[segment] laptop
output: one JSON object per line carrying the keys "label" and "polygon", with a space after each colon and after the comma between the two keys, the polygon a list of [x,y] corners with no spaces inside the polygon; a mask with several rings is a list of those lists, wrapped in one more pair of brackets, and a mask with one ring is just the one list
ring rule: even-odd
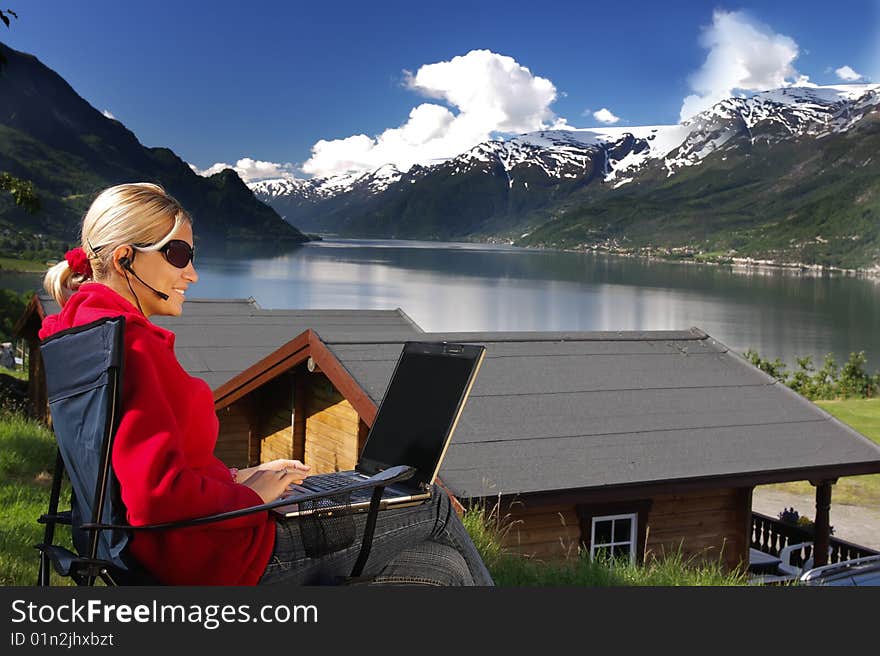
{"label": "laptop", "polygon": [[[431,491],[456,426],[485,354],[485,346],[442,342],[405,342],[385,394],[354,470],[308,476],[301,485],[292,485],[286,497],[293,503],[273,509],[276,513],[287,517],[302,516],[325,510],[295,503],[297,493],[313,493],[361,481],[389,467],[407,465],[415,468],[416,472],[409,480],[386,486],[380,505],[382,509],[418,504],[430,499]],[[352,492],[350,503],[352,510],[363,511],[369,507],[372,490]]]}

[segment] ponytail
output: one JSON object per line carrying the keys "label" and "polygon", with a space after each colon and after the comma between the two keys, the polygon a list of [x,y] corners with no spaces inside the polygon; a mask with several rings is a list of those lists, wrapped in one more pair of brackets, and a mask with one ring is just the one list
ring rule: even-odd
{"label": "ponytail", "polygon": [[90,274],[74,272],[66,258],[50,268],[44,278],[43,284],[44,288],[62,308],[66,302],[74,292],[78,290],[81,285],[92,279]]}

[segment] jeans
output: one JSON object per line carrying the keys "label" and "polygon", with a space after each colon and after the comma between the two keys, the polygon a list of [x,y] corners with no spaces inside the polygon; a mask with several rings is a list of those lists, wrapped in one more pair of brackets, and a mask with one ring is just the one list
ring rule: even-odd
{"label": "jeans", "polygon": [[[458,585],[494,586],[494,582],[476,548],[457,515],[445,491],[435,486],[430,501],[419,505],[379,511],[369,557],[362,575],[373,584]],[[259,584],[285,584],[306,585],[332,582],[350,574],[360,552],[366,513],[353,515],[355,540],[351,545],[322,555],[309,555],[308,534],[299,518],[277,520],[275,549]]]}

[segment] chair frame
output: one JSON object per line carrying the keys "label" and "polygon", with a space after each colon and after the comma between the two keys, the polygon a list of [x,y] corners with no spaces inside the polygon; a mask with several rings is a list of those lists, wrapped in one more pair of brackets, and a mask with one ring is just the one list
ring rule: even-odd
{"label": "chair frame", "polygon": [[[41,347],[61,337],[102,327],[114,321],[110,362],[107,369],[111,398],[103,429],[99,468],[93,499],[91,518],[77,527],[88,534],[88,554],[76,554],[54,543],[56,525],[69,525],[74,529],[71,511],[58,512],[63,477],[71,463],[67,463],[59,443],[47,512],[38,518],[38,522],[45,525],[43,542],[35,546],[40,552],[37,586],[50,586],[50,563],[61,576],[69,576],[79,585],[93,586],[99,577],[108,586],[126,584],[115,572],[118,568],[108,560],[97,558],[99,539],[102,531],[160,531],[219,522],[296,503],[307,503],[369,489],[372,493],[358,558],[347,581],[359,580],[369,555],[378,513],[382,506],[381,497],[386,486],[412,477],[416,469],[406,466],[391,467],[369,478],[330,492],[298,494],[247,508],[184,520],[138,526],[101,522],[106,505],[112,468],[111,453],[121,413],[121,385],[123,365],[123,339],[125,320],[122,316],[104,318],[94,322],[58,333],[41,342]],[[47,367],[47,378],[57,372],[49,372]]]}

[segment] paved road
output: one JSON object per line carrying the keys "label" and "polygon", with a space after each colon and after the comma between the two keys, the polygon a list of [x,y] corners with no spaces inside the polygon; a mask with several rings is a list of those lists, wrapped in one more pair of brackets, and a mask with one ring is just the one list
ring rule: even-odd
{"label": "paved road", "polygon": [[[880,508],[872,508],[834,503],[833,496],[830,514],[830,523],[834,528],[834,537],[880,551]],[[775,518],[786,508],[794,507],[800,514],[815,519],[815,496],[811,494],[796,494],[765,487],[756,487],[753,494],[752,509],[756,512]]]}

